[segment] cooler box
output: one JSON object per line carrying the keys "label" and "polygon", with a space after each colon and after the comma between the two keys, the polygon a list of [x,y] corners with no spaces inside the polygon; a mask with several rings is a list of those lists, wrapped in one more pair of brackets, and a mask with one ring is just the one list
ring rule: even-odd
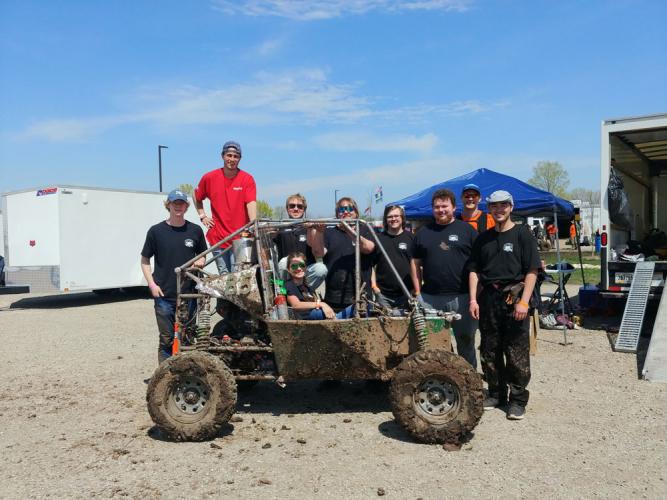
{"label": "cooler box", "polygon": [[586,285],[579,288],[579,307],[586,309],[589,308],[596,308],[602,306],[602,302],[598,287],[595,285]]}

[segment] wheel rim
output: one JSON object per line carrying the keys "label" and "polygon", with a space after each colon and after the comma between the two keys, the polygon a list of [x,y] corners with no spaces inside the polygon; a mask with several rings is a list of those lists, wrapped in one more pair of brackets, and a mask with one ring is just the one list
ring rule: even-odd
{"label": "wheel rim", "polygon": [[176,412],[186,416],[195,416],[206,410],[209,400],[211,392],[210,388],[206,382],[198,377],[183,377],[178,382],[171,392],[169,400],[169,407]]}
{"label": "wheel rim", "polygon": [[432,377],[424,380],[415,391],[414,396],[415,407],[424,414],[434,418],[446,417],[460,408],[460,394],[457,386],[448,381]]}

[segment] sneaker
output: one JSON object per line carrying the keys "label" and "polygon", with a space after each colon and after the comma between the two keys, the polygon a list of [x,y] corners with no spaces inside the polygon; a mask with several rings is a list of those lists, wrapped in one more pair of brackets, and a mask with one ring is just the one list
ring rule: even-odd
{"label": "sneaker", "polygon": [[523,420],[525,413],[525,408],[517,404],[511,404],[507,413],[507,419],[512,420]]}
{"label": "sneaker", "polygon": [[485,410],[489,410],[494,409],[500,406],[500,403],[499,398],[491,396],[487,396],[484,400],[483,406]]}

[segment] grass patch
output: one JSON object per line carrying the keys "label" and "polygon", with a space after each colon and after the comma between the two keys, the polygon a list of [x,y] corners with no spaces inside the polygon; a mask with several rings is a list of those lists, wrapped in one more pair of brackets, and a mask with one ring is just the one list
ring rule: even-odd
{"label": "grass patch", "polygon": [[[583,285],[582,273],[579,267],[579,257],[577,251],[568,250],[561,252],[561,260],[569,263],[576,268],[567,284],[574,284]],[[584,268],[584,273],[586,284],[590,284],[597,285],[600,280],[600,267],[596,268]],[[582,253],[582,262],[585,264],[595,265],[600,266],[600,256],[590,256],[590,250],[584,250]],[[540,255],[547,265],[557,263],[557,255],[553,250],[548,252],[541,252]]]}

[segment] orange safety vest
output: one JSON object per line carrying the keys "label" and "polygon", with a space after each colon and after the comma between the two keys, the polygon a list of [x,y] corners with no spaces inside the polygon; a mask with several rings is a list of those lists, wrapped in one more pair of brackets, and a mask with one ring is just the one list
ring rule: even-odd
{"label": "orange safety vest", "polygon": [[495,221],[491,215],[481,211],[477,215],[471,218],[465,218],[462,213],[459,218],[463,221],[469,223],[474,229],[480,233],[495,226]]}

